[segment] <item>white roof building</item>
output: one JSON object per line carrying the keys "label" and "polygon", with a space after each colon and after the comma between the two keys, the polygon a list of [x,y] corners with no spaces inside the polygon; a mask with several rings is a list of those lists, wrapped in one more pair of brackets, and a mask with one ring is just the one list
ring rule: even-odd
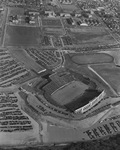
{"label": "white roof building", "polygon": [[49,15],[47,16],[50,17],[55,17],[57,15],[53,12],[55,11],[45,11],[45,14]]}
{"label": "white roof building", "polygon": [[87,26],[89,25],[85,23],[83,23],[79,25],[83,26]]}
{"label": "white roof building", "polygon": [[0,11],[3,11],[4,10],[1,6],[0,9]]}
{"label": "white roof building", "polygon": [[72,0],[59,0],[60,3],[65,4],[72,4]]}
{"label": "white roof building", "polygon": [[79,14],[75,14],[75,17],[80,17],[81,16],[80,12]]}
{"label": "white roof building", "polygon": [[30,21],[29,23],[31,24],[35,24],[35,21],[31,20]]}
{"label": "white roof building", "polygon": [[63,17],[71,17],[71,14],[67,13],[61,13],[60,16]]}

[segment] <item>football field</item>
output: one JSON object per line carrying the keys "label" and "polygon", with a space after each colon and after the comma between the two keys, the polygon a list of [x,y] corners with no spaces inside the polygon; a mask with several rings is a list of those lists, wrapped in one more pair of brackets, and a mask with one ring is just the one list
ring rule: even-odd
{"label": "football field", "polygon": [[63,87],[62,87],[53,93],[51,96],[55,101],[61,105],[65,105],[65,104],[69,103],[75,99],[79,96],[83,94],[84,92],[88,87],[88,86],[83,83],[79,81],[73,81],[69,83]]}

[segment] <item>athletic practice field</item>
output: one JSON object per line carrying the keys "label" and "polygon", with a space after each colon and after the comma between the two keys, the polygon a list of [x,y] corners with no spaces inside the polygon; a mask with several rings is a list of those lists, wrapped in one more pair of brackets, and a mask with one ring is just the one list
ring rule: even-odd
{"label": "athletic practice field", "polygon": [[109,63],[113,61],[113,57],[108,54],[98,53],[100,54],[96,53],[93,53],[95,54],[82,54],[78,55],[78,54],[73,56],[72,58],[71,56],[71,60],[75,63],[81,65],[94,64],[105,63]]}
{"label": "athletic practice field", "polygon": [[83,94],[84,92],[88,87],[88,86],[83,83],[79,81],[74,81],[70,83],[56,91],[52,94],[52,97],[55,101],[61,105],[65,105],[65,104],[69,103],[79,96]]}
{"label": "athletic practice field", "polygon": [[40,28],[36,27],[32,27],[16,26],[12,26],[8,25],[7,28],[6,32],[5,37],[4,45],[7,46],[37,46],[39,44],[40,38]]}

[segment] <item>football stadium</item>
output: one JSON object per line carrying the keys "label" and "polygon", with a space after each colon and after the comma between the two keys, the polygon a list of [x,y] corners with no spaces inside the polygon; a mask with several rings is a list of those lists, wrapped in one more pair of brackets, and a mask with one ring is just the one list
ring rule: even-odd
{"label": "football stadium", "polygon": [[[0,21],[1,19],[0,28],[1,39],[0,54],[0,138],[0,147],[7,148],[18,148],[44,146],[49,148],[49,150],[56,145],[73,143],[94,140],[93,142],[98,139],[120,133],[120,48],[120,11],[119,13],[120,3],[115,2],[119,0],[95,0],[85,0],[83,1],[75,0],[5,0],[0,0]],[[82,147],[79,147],[80,150],[84,149],[82,142]],[[100,141],[95,150],[101,144]],[[90,149],[86,143],[87,150]],[[112,8],[119,6],[119,7],[114,9]],[[68,144],[68,149],[71,149]],[[55,149],[59,149],[57,146]]]}
{"label": "football stadium", "polygon": [[83,78],[85,77],[81,75],[76,73],[77,72],[73,72],[65,71],[63,75],[58,73],[51,74],[47,79],[43,79],[39,84],[37,88],[40,91],[42,91],[43,95],[46,100],[46,102],[53,106],[57,108],[61,108],[67,112],[74,113],[76,113],[81,112],[79,113],[85,112],[95,105],[105,96],[105,92],[101,89],[98,90],[97,86],[94,82],[87,78]]}

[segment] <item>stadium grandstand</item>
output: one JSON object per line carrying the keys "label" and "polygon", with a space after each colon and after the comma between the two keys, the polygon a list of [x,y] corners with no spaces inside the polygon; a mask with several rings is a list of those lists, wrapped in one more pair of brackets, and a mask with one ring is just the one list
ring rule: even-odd
{"label": "stadium grandstand", "polygon": [[43,95],[46,101],[49,104],[75,114],[81,113],[85,113],[86,112],[98,103],[104,97],[105,93],[104,91],[100,90],[97,89],[97,85],[92,81],[90,79],[83,76],[74,72],[69,72],[68,70],[61,73],[59,72],[53,73],[43,76],[43,79],[39,84],[37,88],[38,89],[43,92]]}

